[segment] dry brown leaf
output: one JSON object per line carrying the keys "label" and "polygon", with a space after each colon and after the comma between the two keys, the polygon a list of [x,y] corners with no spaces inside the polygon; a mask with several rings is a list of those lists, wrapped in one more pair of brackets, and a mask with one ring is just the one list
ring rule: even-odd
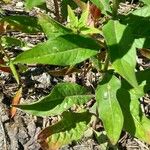
{"label": "dry brown leaf", "polygon": [[[22,86],[16,93],[16,94],[13,99],[12,101],[12,105],[18,105],[22,96]],[[10,115],[12,119],[16,114],[16,110],[17,112],[16,107],[14,107],[12,106],[10,111]]]}
{"label": "dry brown leaf", "polygon": [[143,49],[145,48],[141,49],[140,50],[141,55],[142,55],[147,58],[150,59],[150,49]]}
{"label": "dry brown leaf", "polygon": [[3,59],[0,59],[0,69],[1,71],[9,73],[11,72],[11,69],[9,67],[1,66],[1,65],[5,65],[5,63]]}

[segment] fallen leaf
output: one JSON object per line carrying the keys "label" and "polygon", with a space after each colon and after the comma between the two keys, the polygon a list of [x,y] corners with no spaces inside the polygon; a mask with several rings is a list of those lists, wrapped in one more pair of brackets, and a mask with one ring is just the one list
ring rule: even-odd
{"label": "fallen leaf", "polygon": [[[3,61],[3,59],[0,59],[0,69],[1,71],[10,73],[11,71],[10,68],[6,66],[3,66],[3,65],[5,65],[5,62]],[[2,66],[1,66],[2,65]]]}
{"label": "fallen leaf", "polygon": [[16,114],[16,110],[17,112],[16,107],[13,107],[13,105],[18,105],[22,96],[22,86],[16,93],[16,94],[13,99],[12,102],[12,106],[10,111],[10,115],[12,119]]}
{"label": "fallen leaf", "polygon": [[147,58],[150,59],[150,49],[148,49],[142,48],[144,49],[140,49],[140,51],[141,55],[142,55]]}

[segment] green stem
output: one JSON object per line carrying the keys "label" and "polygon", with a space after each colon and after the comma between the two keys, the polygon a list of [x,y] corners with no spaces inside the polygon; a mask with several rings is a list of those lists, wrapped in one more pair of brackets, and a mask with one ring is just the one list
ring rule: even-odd
{"label": "green stem", "polygon": [[105,62],[103,70],[104,74],[108,69],[110,58],[108,52],[106,55]]}
{"label": "green stem", "polygon": [[[17,71],[9,56],[5,51],[2,45],[0,44],[0,52],[4,53],[5,57],[6,57],[8,62],[9,62],[9,66],[14,76],[15,80],[16,80],[18,85],[20,84],[19,76]],[[1,37],[0,39],[0,43],[1,43]]]}

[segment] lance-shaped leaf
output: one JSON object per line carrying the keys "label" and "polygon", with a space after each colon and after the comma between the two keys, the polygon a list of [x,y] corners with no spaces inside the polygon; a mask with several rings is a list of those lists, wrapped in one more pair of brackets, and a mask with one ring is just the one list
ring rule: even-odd
{"label": "lance-shaped leaf", "polygon": [[48,38],[49,39],[53,39],[61,35],[65,35],[66,34],[71,33],[71,30],[62,25],[58,22],[48,16],[49,15],[43,14],[39,14],[38,17],[38,22],[42,28],[44,32]]}
{"label": "lance-shaped leaf", "polygon": [[117,92],[117,91],[121,86],[121,82],[114,76],[110,76],[112,75],[107,74],[106,78],[101,82],[96,91],[96,100],[97,102],[99,115],[100,119],[102,119],[104,126],[105,129],[110,140],[112,144],[116,144],[120,136],[122,130],[124,118],[123,117],[122,111],[120,107],[119,103],[116,96]]}
{"label": "lance-shaped leaf", "polygon": [[[130,92],[124,89],[120,89],[117,94],[118,100],[121,106],[123,112],[124,118],[124,129],[132,135],[150,144],[150,121],[142,112],[140,104],[138,100],[139,96],[140,95],[135,92],[135,89],[130,90]],[[144,96],[144,89],[141,85],[141,90],[140,97],[141,95],[142,91]]]}
{"label": "lance-shaped leaf", "polygon": [[127,26],[131,27],[130,28],[135,39],[135,42],[134,43],[137,48],[149,48],[150,46],[149,42],[150,40],[149,36],[150,28],[149,29],[150,23],[150,19],[149,21],[150,13],[150,6],[146,6],[141,8],[140,8],[134,11],[121,21],[124,23],[129,25]]}
{"label": "lance-shaped leaf", "polygon": [[[41,29],[39,25],[37,23],[37,19],[35,17],[16,15],[12,15],[14,16],[7,16],[3,17],[0,21],[0,27],[3,26],[5,26],[6,30],[15,31],[21,31],[27,33],[35,33],[41,31]],[[1,28],[0,31],[1,33],[3,30],[1,32]]]}
{"label": "lance-shaped leaf", "polygon": [[25,2],[26,8],[30,9],[34,7],[38,6],[44,3],[46,0],[25,0]]}
{"label": "lance-shaped leaf", "polygon": [[122,76],[134,87],[135,87],[138,85],[136,79],[135,73],[136,59],[136,49],[132,45],[134,41],[132,34],[129,28],[124,25],[121,24],[117,21],[111,20],[103,27],[103,31],[105,39],[109,49],[109,52],[113,67],[114,67],[116,72],[117,72]]}
{"label": "lance-shaped leaf", "polygon": [[62,120],[55,124],[46,128],[40,133],[38,137],[38,141],[40,142],[42,148],[45,149],[50,149],[56,150],[60,148],[62,146],[68,144],[74,140],[79,140],[83,136],[85,131],[87,130],[89,122],[90,122],[91,117],[90,113],[86,112],[78,113],[64,112],[62,116],[63,118]]}
{"label": "lance-shaped leaf", "polygon": [[74,105],[82,105],[91,99],[93,96],[88,94],[87,90],[83,87],[77,84],[71,83],[62,83],[55,86],[49,95],[36,102],[31,104],[17,105],[16,107],[20,108],[21,109],[30,114],[38,116],[47,116],[58,115],[72,107]]}
{"label": "lance-shaped leaf", "polygon": [[16,63],[27,63],[32,64],[34,63],[39,64],[47,64],[64,66],[69,65],[73,65],[81,62],[97,54],[99,49],[100,49],[99,45],[93,40],[89,38],[86,38],[78,35],[68,34],[70,35],[66,35],[58,37],[52,40],[48,40],[47,42],[40,44],[33,48],[29,50],[24,52],[17,56],[13,62]]}

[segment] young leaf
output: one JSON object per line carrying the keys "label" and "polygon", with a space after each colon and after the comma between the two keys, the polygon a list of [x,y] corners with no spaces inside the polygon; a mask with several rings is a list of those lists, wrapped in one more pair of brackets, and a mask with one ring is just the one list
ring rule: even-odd
{"label": "young leaf", "polygon": [[97,102],[99,115],[100,119],[102,119],[104,126],[104,127],[111,142],[111,143],[115,145],[117,142],[120,136],[123,126],[123,122],[124,120],[122,112],[118,101],[116,96],[117,92],[117,91],[121,86],[121,82],[114,76],[110,76],[112,75],[107,74],[106,78],[100,83],[96,91],[96,100]]}
{"label": "young leaf", "polygon": [[86,89],[83,87],[79,85],[72,83],[62,83],[55,86],[49,95],[36,102],[31,104],[17,105],[16,107],[20,108],[21,109],[30,114],[38,116],[47,116],[58,115],[72,107],[74,105],[82,105],[88,101],[93,97],[93,95],[89,95]]}
{"label": "young leaf", "polygon": [[[117,94],[117,97],[119,102],[121,106],[124,117],[124,129],[132,135],[150,144],[150,121],[147,117],[142,114],[142,112],[139,101],[138,102],[139,95],[138,95],[134,92],[133,91],[135,90],[130,90],[130,94],[127,90],[121,89],[120,89]],[[142,91],[144,91],[143,89]]]}
{"label": "young leaf", "polygon": [[109,49],[110,59],[111,57],[112,64],[116,72],[117,72],[122,76],[134,87],[138,86],[135,75],[136,57],[136,50],[134,46],[132,46],[134,40],[131,33],[130,28],[126,27],[126,26],[119,23],[118,21],[110,20],[103,28],[103,33],[107,44]]}
{"label": "young leaf", "polygon": [[90,6],[88,2],[86,10],[82,12],[81,16],[78,23],[78,28],[81,28],[87,26],[89,15],[89,8]]}
{"label": "young leaf", "polygon": [[76,28],[77,28],[78,24],[78,17],[76,16],[75,15],[74,11],[72,10],[70,6],[68,6],[68,18],[69,26]]}
{"label": "young leaf", "polygon": [[76,9],[77,8],[77,4],[72,0],[61,0],[61,13],[64,19],[67,19],[68,14],[67,10],[68,8],[68,4],[72,9]]}
{"label": "young leaf", "polygon": [[38,17],[38,22],[42,28],[44,32],[48,38],[49,39],[53,39],[61,35],[63,35],[68,34],[72,32],[73,31],[69,29],[62,25],[58,22],[48,16],[49,15],[43,14],[39,14]]}
{"label": "young leaf", "polygon": [[90,113],[86,112],[78,113],[64,112],[62,116],[63,118],[62,120],[55,124],[46,128],[40,133],[38,137],[38,141],[40,142],[41,146],[43,149],[56,150],[60,148],[62,146],[68,144],[74,140],[79,140],[83,136],[85,131],[87,130],[89,122],[90,122],[91,117]]}
{"label": "young leaf", "polygon": [[47,42],[40,44],[29,50],[24,52],[16,57],[14,61],[12,62],[17,63],[27,63],[32,64],[34,63],[43,64],[62,65],[60,66],[73,65],[79,63],[97,54],[99,49],[100,49],[99,45],[93,40],[89,38],[87,38],[77,35],[70,34],[68,35],[60,36],[52,40],[48,40]]}
{"label": "young leaf", "polygon": [[32,8],[43,4],[46,0],[25,0],[25,4],[27,9],[31,9]]}

